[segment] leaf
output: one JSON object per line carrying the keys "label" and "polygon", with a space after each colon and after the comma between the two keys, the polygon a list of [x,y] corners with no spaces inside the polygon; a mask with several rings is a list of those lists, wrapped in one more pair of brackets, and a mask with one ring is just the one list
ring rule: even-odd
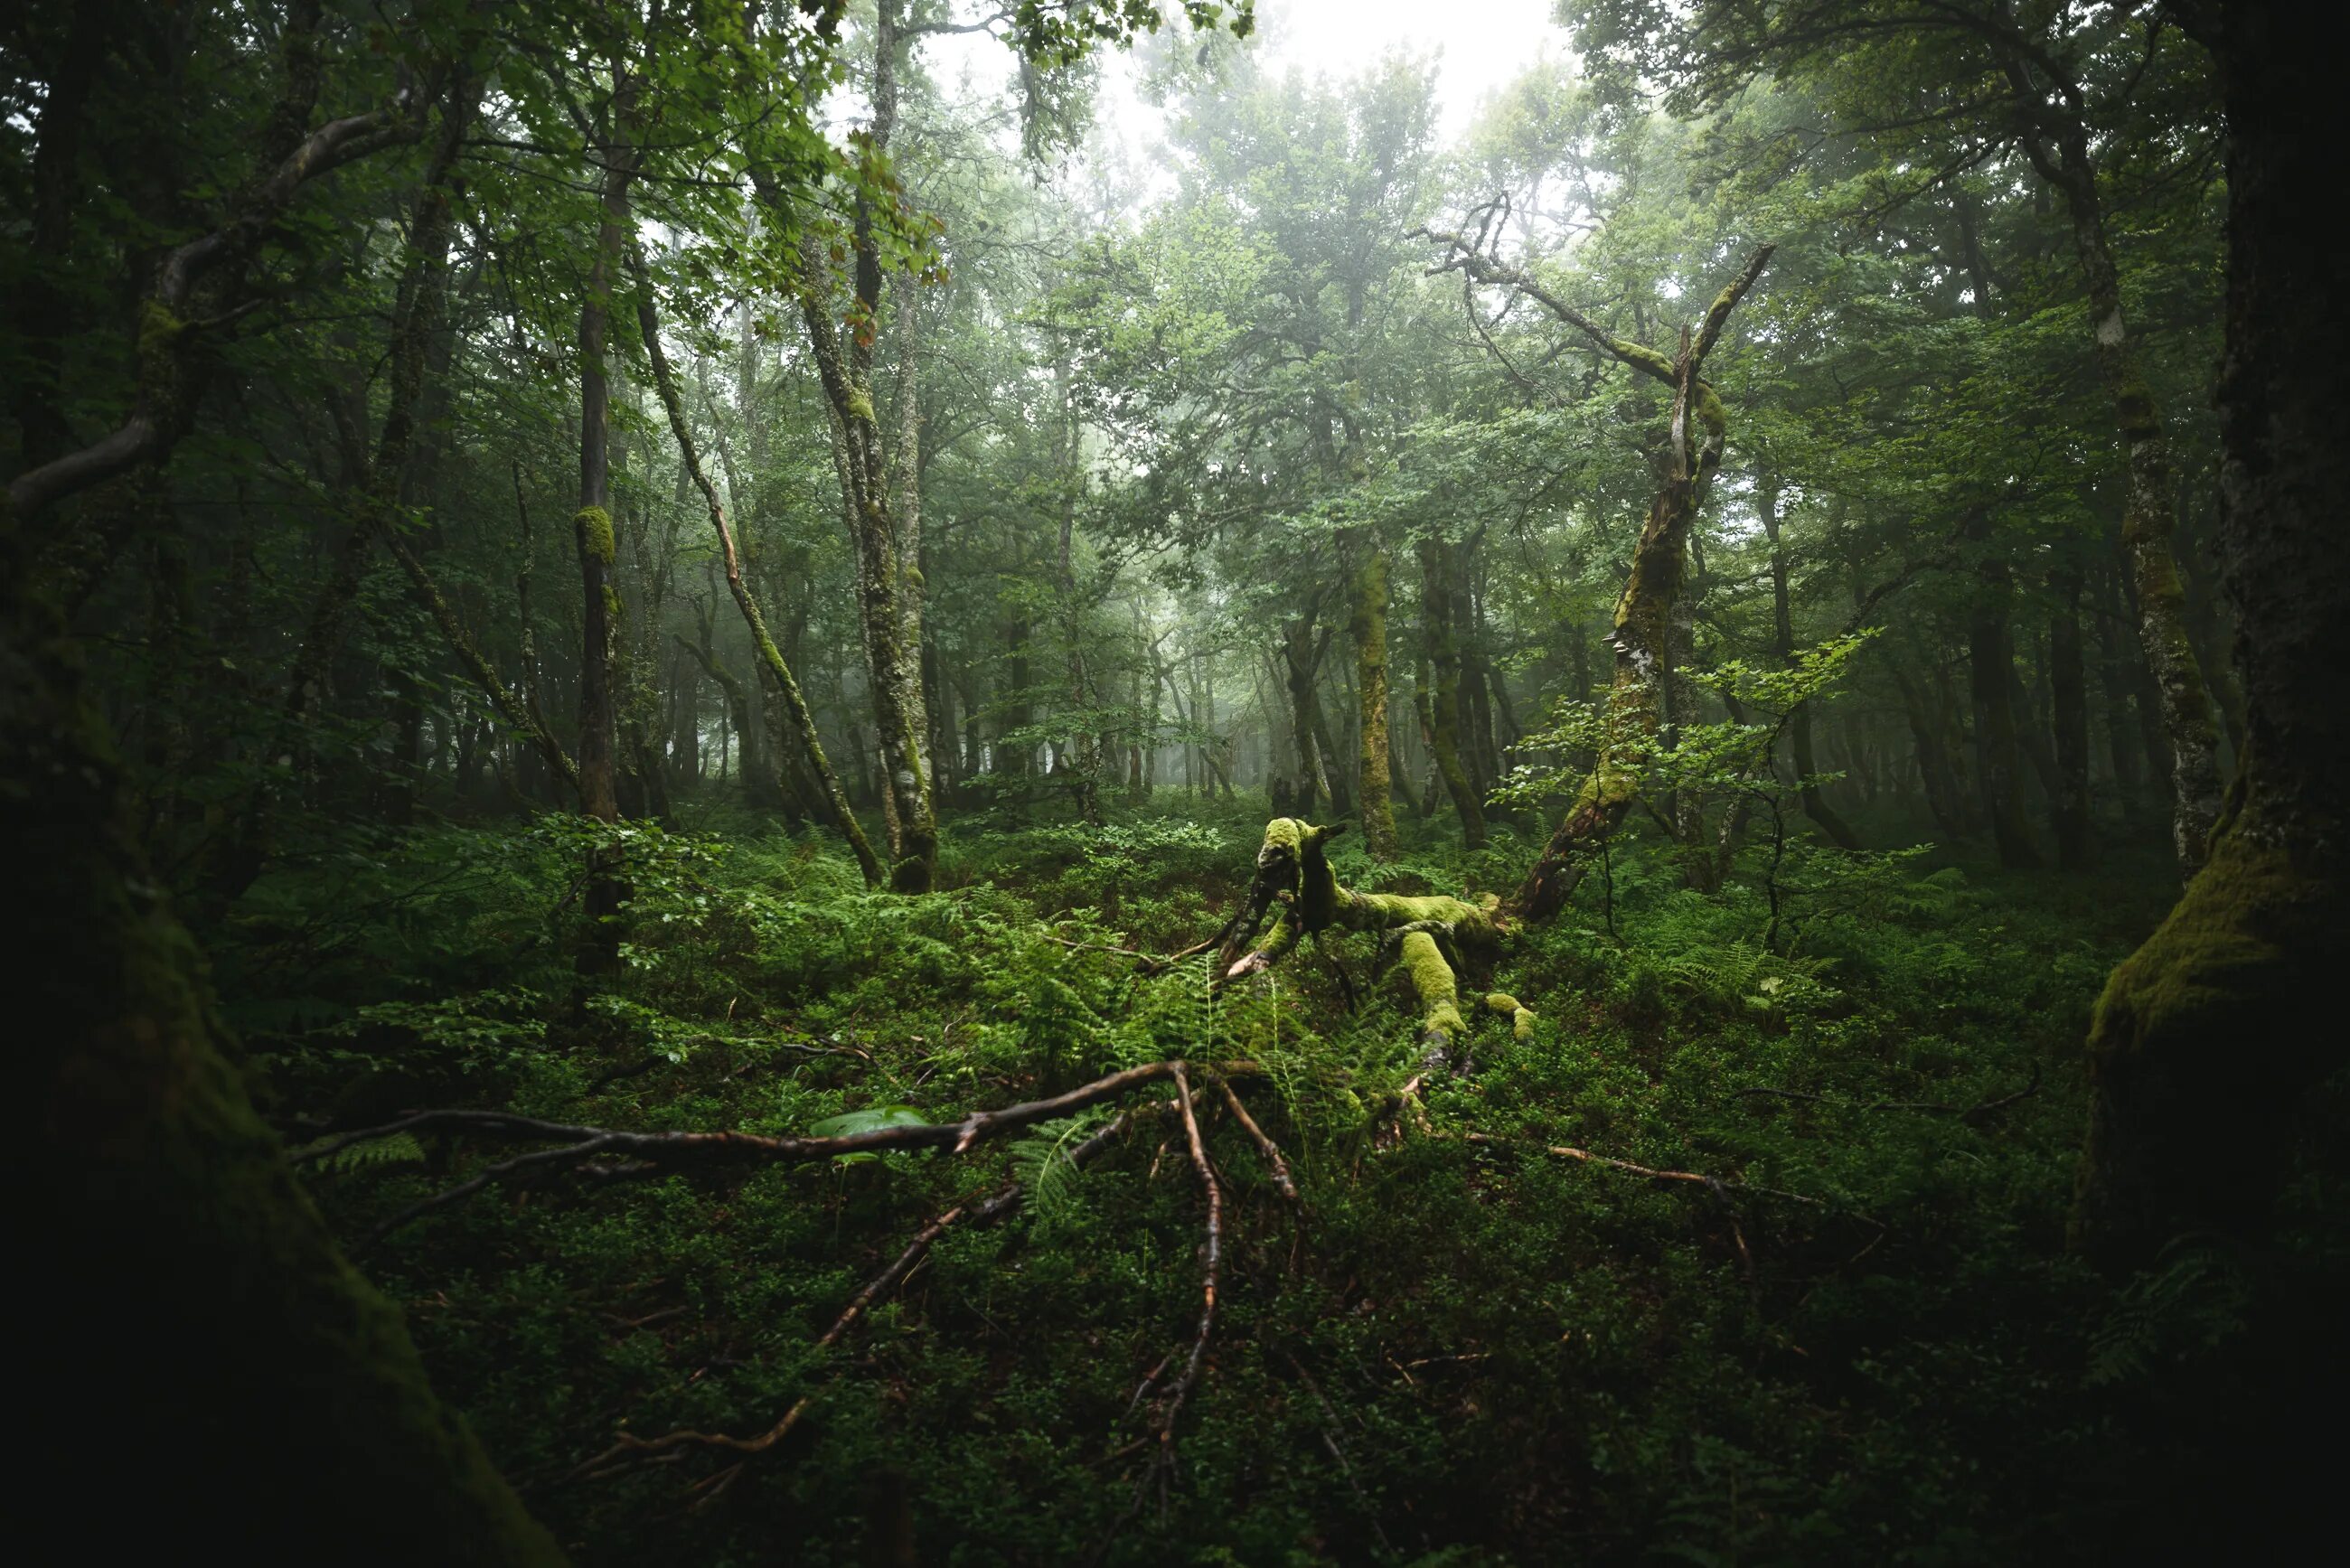
{"label": "leaf", "polygon": [[931,1125],[923,1116],[909,1106],[890,1105],[872,1106],[827,1118],[812,1125],[808,1130],[811,1136],[828,1137],[846,1137],[892,1127]]}

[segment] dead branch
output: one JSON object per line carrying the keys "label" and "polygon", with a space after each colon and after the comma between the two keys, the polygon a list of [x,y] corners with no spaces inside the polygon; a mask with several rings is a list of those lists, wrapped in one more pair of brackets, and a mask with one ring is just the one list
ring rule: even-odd
{"label": "dead branch", "polygon": [[[359,1142],[425,1128],[448,1127],[516,1142],[554,1141],[558,1145],[492,1164],[471,1179],[419,1201],[391,1218],[375,1233],[381,1237],[425,1213],[518,1176],[579,1168],[612,1156],[628,1163],[607,1173],[649,1174],[694,1168],[810,1163],[853,1153],[943,1147],[959,1156],[982,1140],[1060,1118],[1118,1097],[1148,1083],[1181,1075],[1183,1063],[1169,1060],[1124,1070],[1053,1097],[968,1115],[958,1122],[894,1126],[832,1137],[764,1136],[731,1130],[710,1132],[638,1132],[563,1124],[488,1110],[436,1110],[415,1113],[384,1125],[342,1135],[296,1156],[296,1160],[319,1159]],[[1244,1074],[1256,1070],[1252,1063],[1225,1064],[1227,1073]]]}
{"label": "dead branch", "polygon": [[[1728,1192],[1744,1192],[1776,1198],[1815,1209],[1826,1210],[1830,1206],[1822,1199],[1783,1189],[1724,1179],[1700,1172],[1651,1168],[1569,1146],[1541,1145],[1471,1131],[1459,1136],[1463,1142],[1484,1147],[1538,1152],[1554,1158],[1608,1168],[1656,1181],[1700,1185],[1718,1197]],[[1880,1221],[1856,1213],[1855,1217],[1882,1228]]]}
{"label": "dead branch", "polygon": [[1210,1068],[1210,1074],[1237,1121],[1256,1145],[1284,1198],[1292,1202],[1299,1201],[1299,1193],[1284,1155],[1275,1143],[1264,1133],[1224,1075]]}

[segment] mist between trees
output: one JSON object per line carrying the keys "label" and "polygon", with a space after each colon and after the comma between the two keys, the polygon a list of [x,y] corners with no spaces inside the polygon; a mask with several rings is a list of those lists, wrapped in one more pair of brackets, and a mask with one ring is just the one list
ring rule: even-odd
{"label": "mist between trees", "polygon": [[2318,66],[2284,5],[1919,0],[1572,0],[1457,139],[1440,135],[1438,61],[1400,48],[1355,76],[1318,75],[1274,0],[521,3],[28,0],[2,22],[0,694],[26,1108],[14,1149],[46,1303],[35,1490],[63,1490],[126,1439],[171,1456],[152,1506],[82,1523],[99,1554],[197,1539],[250,1560],[1006,1563],[2001,1562],[2266,1551],[2323,1491],[2293,1430],[2340,1391],[2344,1082],[2322,990],[2342,952],[2346,582],[2326,397],[2342,339],[2310,113]]}

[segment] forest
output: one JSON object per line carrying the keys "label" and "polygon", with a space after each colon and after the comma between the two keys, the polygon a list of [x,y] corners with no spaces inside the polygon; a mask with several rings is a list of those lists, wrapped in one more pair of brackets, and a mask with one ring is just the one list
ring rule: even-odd
{"label": "forest", "polygon": [[91,1562],[1243,1565],[2290,1561],[2330,1519],[2350,1368],[2350,1083],[2333,982],[2350,952],[2350,556],[2337,535],[2350,463],[2325,400],[2347,357],[2323,47],[2286,0],[18,0],[0,12],[0,784],[9,831],[21,1431],[15,1511]]}

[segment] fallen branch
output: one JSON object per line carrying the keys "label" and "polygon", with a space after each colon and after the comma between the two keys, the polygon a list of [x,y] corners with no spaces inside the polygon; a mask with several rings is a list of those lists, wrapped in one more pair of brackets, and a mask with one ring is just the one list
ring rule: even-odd
{"label": "fallen branch", "polygon": [[1278,1147],[1263,1130],[1223,1075],[1211,1069],[1211,1075],[1224,1098],[1235,1119],[1256,1145],[1284,1198],[1292,1202],[1299,1201],[1299,1193],[1285,1159]]}
{"label": "fallen branch", "polygon": [[[1656,1181],[1693,1184],[1706,1188],[1717,1197],[1733,1191],[1773,1197],[1815,1209],[1827,1210],[1830,1206],[1823,1199],[1780,1188],[1728,1180],[1700,1172],[1651,1168],[1574,1147],[1535,1144],[1474,1132],[1460,1135],[1462,1141],[1478,1146],[1538,1152],[1557,1158],[1605,1167]],[[1881,1222],[1856,1212],[1855,1217],[1883,1229]]]}
{"label": "fallen branch", "polygon": [[[857,1153],[943,1147],[959,1156],[982,1140],[1070,1116],[1149,1083],[1182,1075],[1183,1063],[1165,1061],[1127,1069],[1049,1098],[972,1113],[958,1122],[896,1125],[836,1137],[775,1137],[729,1130],[711,1132],[635,1132],[557,1123],[493,1111],[438,1110],[415,1113],[391,1123],[343,1135],[296,1155],[297,1162],[320,1159],[359,1142],[425,1128],[448,1127],[514,1141],[555,1141],[558,1145],[494,1163],[471,1179],[412,1204],[378,1228],[377,1236],[386,1235],[418,1217],[516,1176],[581,1167],[614,1156],[629,1163],[606,1173],[650,1174],[692,1168],[809,1163]],[[1226,1072],[1250,1072],[1253,1064],[1229,1064]]]}

